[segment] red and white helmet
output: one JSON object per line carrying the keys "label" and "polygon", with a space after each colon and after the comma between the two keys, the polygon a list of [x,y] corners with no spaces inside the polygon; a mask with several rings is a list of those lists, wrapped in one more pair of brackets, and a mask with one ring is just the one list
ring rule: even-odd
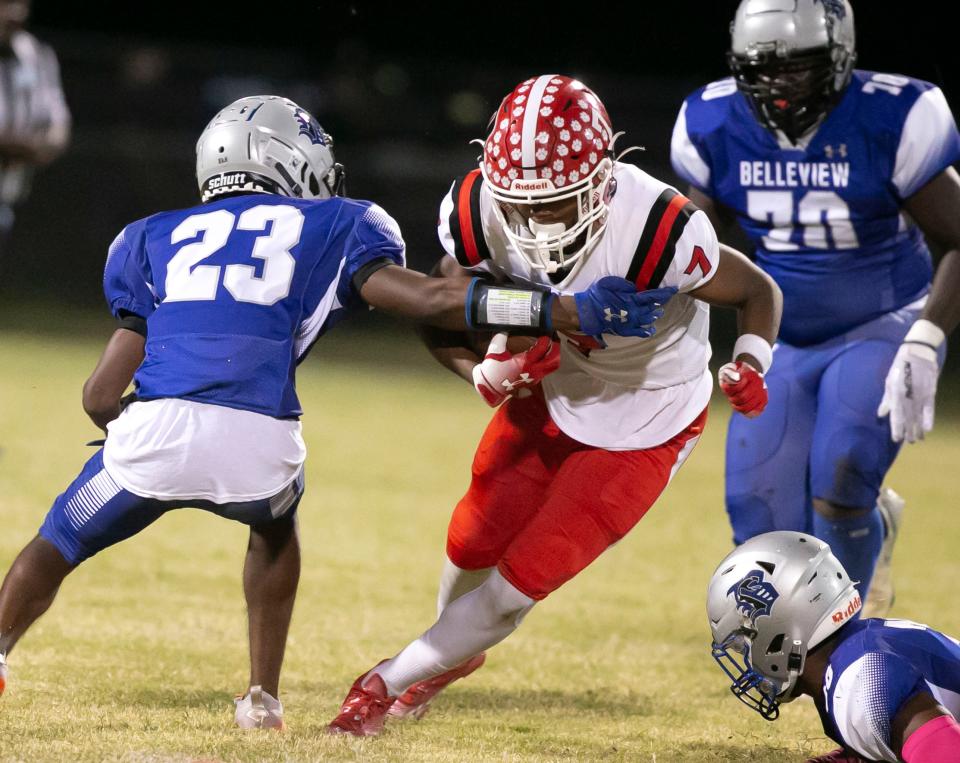
{"label": "red and white helmet", "polygon": [[[606,110],[599,98],[580,81],[565,76],[550,74],[524,80],[503,100],[495,117],[490,134],[484,142],[481,172],[497,203],[494,208],[505,234],[533,266],[551,273],[568,268],[589,253],[602,234],[607,222],[609,202],[614,190],[612,152],[614,136]],[[571,227],[562,223],[540,224],[520,212],[516,205],[545,204],[577,196],[578,219]]]}

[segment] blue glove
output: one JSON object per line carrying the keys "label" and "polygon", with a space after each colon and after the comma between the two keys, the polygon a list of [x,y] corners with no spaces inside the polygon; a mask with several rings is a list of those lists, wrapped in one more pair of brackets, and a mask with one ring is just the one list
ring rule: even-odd
{"label": "blue glove", "polygon": [[587,290],[574,294],[580,325],[580,332],[597,337],[602,333],[610,333],[622,336],[645,337],[652,336],[656,330],[653,324],[663,315],[662,307],[677,291],[675,287],[662,288],[637,292],[635,284],[623,278],[607,276],[592,284]]}

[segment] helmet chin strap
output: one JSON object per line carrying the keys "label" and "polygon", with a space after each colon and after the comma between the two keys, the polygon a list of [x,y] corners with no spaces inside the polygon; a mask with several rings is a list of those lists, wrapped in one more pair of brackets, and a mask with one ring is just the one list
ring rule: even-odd
{"label": "helmet chin strap", "polygon": [[802,673],[805,662],[805,655],[802,649],[802,642],[794,640],[792,644],[791,651],[788,657],[788,672],[787,689],[783,694],[778,697],[781,703],[788,703],[797,698],[798,694],[796,690],[798,679]]}

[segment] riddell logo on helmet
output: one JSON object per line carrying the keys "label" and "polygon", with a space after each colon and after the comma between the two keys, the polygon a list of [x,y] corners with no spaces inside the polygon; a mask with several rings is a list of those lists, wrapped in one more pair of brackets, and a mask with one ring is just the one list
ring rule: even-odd
{"label": "riddell logo on helmet", "polygon": [[835,611],[832,616],[833,623],[841,623],[847,620],[861,610],[861,599],[858,593],[853,599],[851,599],[846,608]]}
{"label": "riddell logo on helmet", "polygon": [[528,192],[548,190],[553,190],[553,183],[546,179],[528,180],[517,179],[513,181],[511,190],[517,191]]}

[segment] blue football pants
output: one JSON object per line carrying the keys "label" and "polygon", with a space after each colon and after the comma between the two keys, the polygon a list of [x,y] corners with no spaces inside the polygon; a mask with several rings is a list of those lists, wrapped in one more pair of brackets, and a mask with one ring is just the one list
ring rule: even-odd
{"label": "blue football pants", "polygon": [[170,510],[189,507],[202,509],[248,525],[259,525],[290,515],[296,511],[304,490],[303,473],[277,494],[269,498],[250,502],[219,504],[204,500],[168,501],[139,496],[120,487],[104,467],[101,448],[85,465],[80,474],[55,501],[38,533],[55,546],[69,563],[76,565],[108,547],[137,534]]}
{"label": "blue football pants", "polygon": [[853,509],[873,509],[885,476],[900,448],[891,439],[888,419],[876,415],[884,390],[886,376],[901,342],[916,315],[916,310],[903,309],[883,316],[837,338],[815,346],[797,347],[778,342],[772,366],[766,377],[770,400],[762,415],[752,420],[735,413],[729,423],[726,451],[726,505],[737,545],[756,535],[773,530],[792,530],[813,534],[813,498]]}

